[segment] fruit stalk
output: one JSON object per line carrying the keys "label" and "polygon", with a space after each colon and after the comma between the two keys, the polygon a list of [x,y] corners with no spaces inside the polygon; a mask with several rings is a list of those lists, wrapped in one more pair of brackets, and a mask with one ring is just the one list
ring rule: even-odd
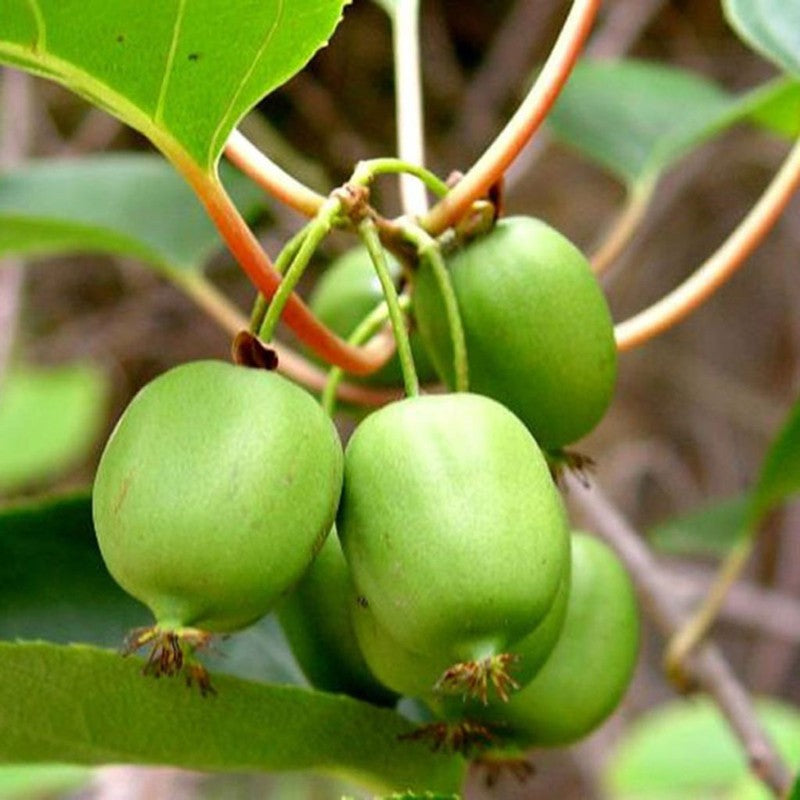
{"label": "fruit stalk", "polygon": [[[200,170],[191,162],[174,158],[173,162],[193,188],[232,253],[255,286],[268,298],[274,295],[281,281],[271,262],[217,177]],[[360,348],[350,346],[318,321],[299,297],[291,294],[286,304],[284,319],[300,340],[327,362],[341,366],[355,375],[368,375],[381,367],[392,353],[383,341],[371,342]]]}
{"label": "fruit stalk", "polygon": [[[275,261],[275,271],[283,276],[297,254],[308,233],[312,223],[308,223],[286,243]],[[258,335],[264,323],[264,319],[268,309],[269,301],[263,294],[259,292],[252,310],[248,330],[255,335]]]}
{"label": "fruit stalk", "polygon": [[428,264],[432,271],[443,300],[453,351],[454,389],[458,392],[465,392],[469,390],[469,369],[465,333],[457,300],[451,278],[443,259],[439,244],[422,229],[415,225],[407,227],[406,236],[417,244],[417,251],[421,261]]}
{"label": "fruit stalk", "polygon": [[[374,308],[355,329],[348,340],[352,344],[357,345],[367,340],[376,334],[388,319],[388,307],[384,301]],[[344,372],[340,367],[334,367],[329,371],[327,380],[322,393],[321,404],[323,408],[329,416],[333,416],[337,396],[341,394],[340,388]],[[401,310],[405,311],[411,302],[406,295],[401,295],[398,299]]]}
{"label": "fruit stalk", "polygon": [[417,375],[405,322],[399,304],[397,292],[390,276],[385,254],[374,221],[367,216],[359,225],[359,234],[371,257],[383,291],[394,335],[403,377],[406,396],[413,397],[419,395],[419,381]]}
{"label": "fruit stalk", "polygon": [[302,231],[301,243],[272,299],[267,310],[259,332],[259,337],[267,342],[271,340],[284,309],[310,260],[322,241],[332,228],[334,218],[341,212],[341,201],[333,196],[327,200],[311,223]]}

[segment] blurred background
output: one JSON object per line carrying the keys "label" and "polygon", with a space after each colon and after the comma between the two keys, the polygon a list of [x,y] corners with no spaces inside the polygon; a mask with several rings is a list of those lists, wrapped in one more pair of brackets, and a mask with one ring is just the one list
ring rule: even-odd
{"label": "blurred background", "polygon": [[[596,479],[644,536],[665,522],[718,499],[735,497],[753,482],[770,441],[797,396],[800,369],[800,199],[796,199],[745,267],[694,316],[649,344],[623,356],[615,401],[603,424],[580,446],[596,463]],[[93,254],[32,259],[0,268],[0,374],[12,363],[41,366],[87,363],[99,377],[90,392],[95,413],[81,423],[80,447],[38,476],[0,483],[0,497],[8,503],[89,486],[105,437],[136,389],[171,366],[194,358],[228,358],[231,338],[176,288],[134,259]],[[562,0],[422,0],[422,43],[428,166],[441,176],[468,167],[503,125],[551,47],[569,5]],[[322,192],[345,180],[357,160],[395,152],[391,29],[385,12],[367,0],[355,0],[334,37],[305,70],[263,102],[242,129],[285,168]],[[615,320],[622,320],[653,302],[684,279],[723,241],[758,197],[789,149],[786,140],[740,125],[698,148],[667,171],[632,242],[603,278]],[[800,506],[790,504],[770,517],[742,590],[734,594],[715,632],[740,677],[752,691],[796,704],[800,698],[796,644],[800,633]],[[738,94],[769,79],[776,70],[741,44],[723,19],[718,0],[607,0],[588,50],[597,57],[631,56],[689,69]],[[466,797],[563,798],[633,797],[609,784],[608,765],[631,723],[676,696],[660,671],[663,640],[645,625],[644,647],[635,681],[620,709],[602,729],[577,747],[531,754],[537,773],[522,786],[505,774],[490,788],[479,769],[472,774]],[[626,199],[622,184],[544,130],[506,177],[506,212],[540,216],[590,252]],[[100,151],[149,150],[149,144],[136,133],[52,83],[2,71],[3,97],[0,160],[7,168],[32,157],[72,156]],[[163,770],[137,772],[115,767],[66,789],[7,796],[106,798],[327,798],[367,794],[320,778],[259,776],[202,776]],[[683,598],[698,598],[710,580],[718,554],[701,542],[669,541],[663,554]],[[247,314],[255,293],[226,252],[219,251],[206,272],[220,290]],[[267,251],[274,256],[303,220],[270,200],[256,227]],[[352,243],[341,234],[325,243],[301,289],[306,294],[327,263]],[[734,777],[712,797],[759,797],[739,779],[744,769],[734,756]],[[400,212],[394,184],[385,180],[378,201],[387,214]],[[298,676],[285,654],[270,652],[271,670]],[[0,466],[14,454],[0,439]],[[774,624],[776,607],[787,616],[784,630]]]}

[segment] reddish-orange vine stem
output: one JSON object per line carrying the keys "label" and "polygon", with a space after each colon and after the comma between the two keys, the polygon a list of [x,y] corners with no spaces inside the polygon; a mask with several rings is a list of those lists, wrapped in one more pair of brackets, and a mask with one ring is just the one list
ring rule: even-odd
{"label": "reddish-orange vine stem", "polygon": [[[267,298],[272,298],[281,281],[281,277],[216,177],[203,171],[189,161],[175,163],[189,182],[232,253],[257,289]],[[363,347],[354,347],[335,335],[315,317],[298,295],[292,293],[281,317],[300,340],[324,360],[356,375],[370,374],[383,365],[394,352],[394,344],[391,336],[380,334]]]}
{"label": "reddish-orange vine stem", "polygon": [[225,156],[245,174],[277,200],[306,216],[313,217],[325,201],[325,197],[307,186],[281,168],[270,159],[241,133],[234,129],[228,139],[225,149]]}
{"label": "reddish-orange vine stem", "polygon": [[617,346],[620,351],[633,349],[678,323],[702,304],[723,284],[728,280],[760,243],[773,226],[796,190],[800,187],[800,139],[790,151],[783,164],[761,197],[741,223],[715,253],[711,256],[686,280],[670,293],[648,308],[616,326],[615,331]]}
{"label": "reddish-orange vine stem", "polygon": [[[215,288],[202,273],[175,269],[168,277],[177,286],[217,323],[219,327],[232,337],[248,327],[248,320],[232,302]],[[284,374],[313,391],[320,392],[325,388],[328,378],[328,373],[287,346],[273,340],[269,345],[278,355],[278,371]],[[337,397],[344,401],[371,407],[380,406],[403,397],[402,389],[363,386],[343,381],[338,384]]]}
{"label": "reddish-orange vine stem", "polygon": [[623,207],[590,257],[590,261],[593,272],[597,275],[601,275],[610,267],[623,251],[635,234],[645,214],[655,186],[655,180],[650,180],[635,186],[630,190]]}
{"label": "reddish-orange vine stem", "polygon": [[555,44],[536,81],[523,102],[495,140],[446,197],[439,201],[422,219],[422,226],[432,234],[437,234],[456,223],[468,210],[472,203],[484,196],[503,174],[537,129],[551,108],[567,79],[587,38],[600,5],[601,0],[574,0],[572,8]]}

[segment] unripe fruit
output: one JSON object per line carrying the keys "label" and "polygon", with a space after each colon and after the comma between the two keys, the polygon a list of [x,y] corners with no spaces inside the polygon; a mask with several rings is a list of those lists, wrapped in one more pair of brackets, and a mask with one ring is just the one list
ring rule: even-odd
{"label": "unripe fruit", "polygon": [[94,484],[93,511],[99,546],[110,573],[124,589],[151,608],[161,629],[191,626],[210,631],[232,631],[245,626],[268,612],[279,596],[301,576],[331,528],[341,488],[343,454],[335,427],[310,395],[278,374],[211,361],[187,363],[159,376],[138,393],[120,419],[105,448]]}
{"label": "unripe fruit", "polygon": [[[446,655],[427,656],[412,652],[399,645],[377,621],[369,608],[362,603],[354,602],[351,606],[352,619],[360,649],[373,674],[385,685],[403,695],[424,699],[440,716],[459,719],[465,716],[465,702],[469,707],[482,702],[461,697],[450,697],[438,690],[437,684],[451,665]],[[550,654],[558,638],[565,618],[570,582],[568,569],[563,575],[551,608],[535,628],[521,639],[509,645],[508,652],[514,659],[508,670],[509,677],[521,688],[534,677]],[[487,702],[503,704],[504,700],[493,698]]]}
{"label": "unripe fruit", "polygon": [[498,723],[497,734],[522,747],[563,745],[576,741],[594,730],[617,706],[631,679],[638,653],[639,631],[637,604],[630,578],[613,551],[595,537],[575,533],[572,544],[572,581],[566,616],[560,636],[549,658],[533,680],[503,705],[494,703],[482,710],[474,706],[470,708],[471,715],[483,721]]}
{"label": "unripe fruit", "polygon": [[447,657],[453,662],[480,660],[502,652],[536,626],[551,607],[568,559],[568,537],[562,505],[541,452],[523,424],[502,405],[476,394],[418,396],[396,402],[370,415],[356,430],[346,449],[344,488],[338,516],[338,531],[358,596],[363,597],[376,619],[402,647],[421,654]]}
{"label": "unripe fruit", "polygon": [[[467,244],[447,260],[461,315],[466,339],[471,390],[495,398],[515,413],[528,427],[541,447],[557,449],[585,435],[598,423],[611,401],[616,375],[616,352],[612,320],[604,296],[583,255],[570,241],[545,223],[525,216],[502,219],[490,233]],[[438,372],[450,387],[454,385],[452,345],[441,295],[431,269],[423,263],[415,280],[414,305],[420,331]]]}
{"label": "unripe fruit", "polygon": [[308,570],[279,606],[278,617],[293,652],[304,674],[313,686],[332,692],[342,692],[379,705],[393,705],[398,697],[378,682],[365,662],[355,635],[349,607],[353,599],[353,590],[348,569],[334,528]]}
{"label": "unripe fruit", "polygon": [[[309,298],[309,306],[316,316],[333,331],[343,337],[349,336],[363,319],[383,300],[382,288],[368,252],[365,247],[356,247],[336,259],[321,276]],[[403,382],[399,360],[396,354],[378,371],[359,381],[382,386],[400,386]],[[424,382],[436,379],[436,373],[418,334],[412,329],[410,336],[413,356],[419,379]],[[399,264],[392,257],[387,258],[392,277],[397,281],[401,271]]]}

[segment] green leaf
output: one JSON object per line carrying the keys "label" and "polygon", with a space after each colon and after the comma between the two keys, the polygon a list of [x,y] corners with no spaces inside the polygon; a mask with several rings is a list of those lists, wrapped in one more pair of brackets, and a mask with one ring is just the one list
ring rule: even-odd
{"label": "green leaf", "polygon": [[98,434],[104,417],[107,388],[105,377],[98,369],[87,365],[74,365],[48,369],[14,368],[5,377],[0,389],[0,492],[9,493],[49,479],[86,457]]}
{"label": "green leaf", "polygon": [[[92,521],[91,498],[87,491],[75,494],[18,504],[0,510],[0,635],[0,639],[45,639],[59,643],[80,642],[119,647],[130,629],[152,623],[151,613],[121,589],[107,572],[98,548]],[[219,642],[202,659],[213,670],[248,678],[302,684],[306,683],[277,622],[271,615],[251,627]]]}
{"label": "green leaf", "polygon": [[751,90],[741,97],[735,115],[749,120],[758,125],[786,138],[794,138],[800,134],[800,82],[792,78],[782,77]]}
{"label": "green leaf", "polygon": [[0,763],[53,761],[83,764],[118,763],[168,764],[198,770],[308,770],[333,773],[355,779],[379,791],[421,790],[456,792],[464,775],[463,759],[433,752],[423,743],[397,740],[414,728],[398,714],[346,697],[294,687],[259,684],[225,676],[213,676],[217,695],[205,698],[179,680],[152,680],[140,675],[141,664],[109,652],[85,646],[61,646],[39,643],[0,645]]}
{"label": "green leaf", "polygon": [[798,400],[771,444],[761,466],[759,476],[753,489],[743,494],[713,503],[662,523],[652,528],[648,537],[655,546],[666,553],[684,555],[725,555],[745,532],[755,530],[766,515],[791,496],[800,492],[800,400]]}
{"label": "green leaf", "polygon": [[742,40],[755,50],[783,70],[792,74],[796,77],[800,77],[800,0],[723,0],[723,8],[727,19]]}
{"label": "green leaf", "polygon": [[60,642],[81,641],[119,646],[130,628],[149,623],[152,617],[145,608],[122,591],[107,572],[98,549],[92,523],[90,498],[88,494],[80,494],[19,505],[0,510],[0,608],[0,638],[45,638]]}
{"label": "green leaf", "polygon": [[646,175],[660,171],[707,135],[708,130],[731,103],[731,96],[712,83],[692,73],[672,67],[630,59],[615,61],[582,61],[577,65],[548,118],[551,129],[556,138],[574,147],[627,183],[636,183]]}
{"label": "green leaf", "polygon": [[753,492],[747,521],[753,527],[759,523],[767,513],[792,495],[800,492],[800,399],[798,399],[783,426],[772,443],[762,465],[759,477]]}
{"label": "green leaf", "polygon": [[193,162],[210,174],[233,127],[262,97],[299,71],[334,32],[346,0],[188,0],[114,0],[82,0],[78,6],[58,0],[2,0],[0,7],[0,60],[62,83],[143,133],[173,160]]}
{"label": "green leaf", "polygon": [[717,501],[708,505],[662,523],[652,528],[648,535],[650,542],[661,551],[670,555],[715,556],[725,555],[735,543],[741,532],[747,513],[750,496],[745,494]]}
{"label": "green leaf", "polygon": [[795,781],[788,800],[800,800],[800,776]]}
{"label": "green leaf", "polygon": [[0,800],[31,800],[31,798],[43,798],[52,794],[62,795],[68,792],[75,792],[83,787],[91,778],[91,770],[84,767],[59,764],[39,764],[0,767]]}
{"label": "green leaf", "polygon": [[[216,230],[188,185],[161,156],[147,154],[124,153],[84,157],[79,159],[30,161],[0,176],[0,254],[40,255],[59,252],[96,251],[124,254],[138,258],[167,273],[176,269],[199,269],[220,243]],[[245,216],[251,216],[263,203],[261,191],[236,171],[226,170],[223,175],[233,198]]]}
{"label": "green leaf", "polygon": [[695,73],[651,62],[625,59],[613,61],[583,61],[578,64],[548,118],[554,136],[630,185],[651,181],[691,150],[737,122],[750,121],[784,136],[796,136],[800,130],[800,84],[784,78],[758,87],[739,96],[732,95]]}
{"label": "green leaf", "polygon": [[[771,794],[749,774],[746,758],[741,747],[716,707],[707,700],[681,701],[668,703],[644,715],[628,728],[623,739],[609,760],[604,778],[610,794],[617,800],[705,800],[712,796],[721,800],[731,800],[745,796],[769,800]],[[780,753],[791,764],[797,764],[800,759],[800,715],[794,707],[763,699],[756,704],[758,717],[773,739]]]}

